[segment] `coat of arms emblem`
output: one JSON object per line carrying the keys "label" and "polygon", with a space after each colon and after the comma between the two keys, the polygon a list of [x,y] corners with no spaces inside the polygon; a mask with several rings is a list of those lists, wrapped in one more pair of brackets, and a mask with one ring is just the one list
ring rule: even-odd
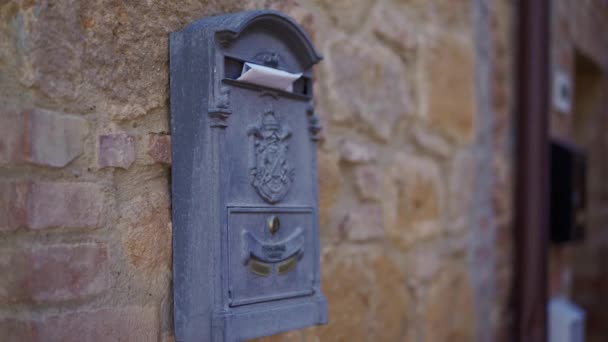
{"label": "coat of arms emblem", "polygon": [[291,136],[291,132],[288,127],[283,127],[276,118],[274,111],[271,108],[264,113],[260,124],[248,128],[248,135],[253,138],[254,161],[250,170],[252,178],[251,183],[261,197],[268,202],[272,204],[276,203],[283,199],[288,192],[293,181],[296,170],[292,167],[288,157],[289,146],[287,140]]}

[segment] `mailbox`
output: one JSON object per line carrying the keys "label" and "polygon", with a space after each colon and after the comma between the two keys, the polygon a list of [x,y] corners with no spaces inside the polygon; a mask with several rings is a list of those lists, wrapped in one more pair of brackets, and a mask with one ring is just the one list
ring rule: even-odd
{"label": "mailbox", "polygon": [[177,341],[237,341],[327,322],[326,301],[320,291],[318,192],[316,144],[320,128],[313,106],[312,66],[321,59],[304,31],[290,18],[278,12],[264,10],[209,17],[193,23],[170,36],[170,89],[172,144],[172,177],[174,322]]}

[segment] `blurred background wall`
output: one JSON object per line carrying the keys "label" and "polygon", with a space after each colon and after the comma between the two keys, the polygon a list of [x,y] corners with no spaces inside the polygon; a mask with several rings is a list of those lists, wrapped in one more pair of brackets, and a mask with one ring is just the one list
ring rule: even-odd
{"label": "blurred background wall", "polygon": [[550,247],[549,270],[550,297],[567,297],[585,310],[587,317],[587,341],[608,341],[608,291],[608,265],[605,261],[608,256],[608,145],[608,85],[607,81],[608,61],[608,31],[608,2],[596,0],[575,1],[560,0],[553,1],[552,18],[551,76],[566,78],[570,84],[572,105],[569,110],[563,110],[553,102],[550,118],[550,136],[569,143],[586,153],[587,162],[586,197],[586,209],[583,220],[585,228],[583,240],[562,244],[554,244]]}
{"label": "blurred background wall", "polygon": [[[291,15],[306,29],[325,59],[315,70],[317,106],[324,128],[319,148],[322,285],[329,304],[329,324],[261,339],[270,341],[509,341],[511,322],[512,257],[513,115],[514,3],[508,0],[449,1],[445,0],[301,0],[117,1],[109,0],[75,1],[0,0],[0,336],[7,341],[172,341],[170,153],[168,79],[168,34],[204,16],[257,8],[273,8]],[[608,278],[598,258],[607,255],[600,240],[590,239],[576,253],[554,248],[551,258],[557,273],[570,275],[567,289],[592,309],[594,299]],[[598,69],[605,70],[606,50],[595,50],[596,43],[606,47],[604,31],[575,31],[588,15],[598,16],[593,6],[602,6],[605,23],[605,5],[592,3],[576,22],[557,18],[554,30],[571,47],[564,61],[558,51],[554,64],[564,63],[568,72],[580,69],[573,42],[590,33],[585,49]],[[598,146],[596,182],[603,192],[597,194],[598,208],[606,202],[608,188],[601,178],[607,135],[598,129],[594,140],[580,142]],[[564,17],[579,2],[560,0],[555,17]],[[564,128],[564,133],[589,137],[583,130],[596,125],[580,123],[580,128]],[[599,228],[608,218],[605,209],[597,209],[597,234],[608,238]],[[594,101],[606,100],[605,86],[600,86]]]}

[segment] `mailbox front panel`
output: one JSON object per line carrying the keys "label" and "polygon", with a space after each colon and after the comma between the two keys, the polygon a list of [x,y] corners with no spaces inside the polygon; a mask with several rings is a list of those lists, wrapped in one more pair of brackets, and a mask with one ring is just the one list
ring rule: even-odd
{"label": "mailbox front panel", "polygon": [[320,125],[313,108],[312,66],[321,60],[303,30],[289,18],[276,11],[250,11],[203,19],[172,35],[170,45],[171,83],[173,254],[175,331],[177,341],[239,341],[327,322],[327,306],[320,289],[318,194],[316,147]]}
{"label": "mailbox front panel", "polygon": [[228,229],[229,238],[228,247],[231,252],[228,259],[230,292],[230,306],[248,305],[275,300],[314,295],[314,255],[313,234],[314,221],[312,209],[292,207],[271,208],[240,207],[242,208],[229,208]]}

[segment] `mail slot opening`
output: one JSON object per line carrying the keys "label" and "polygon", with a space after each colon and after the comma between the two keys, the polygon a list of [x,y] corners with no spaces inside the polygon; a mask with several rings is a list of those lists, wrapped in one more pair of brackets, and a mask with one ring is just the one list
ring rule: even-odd
{"label": "mail slot opening", "polygon": [[312,83],[310,77],[306,76],[301,73],[294,73],[279,69],[274,67],[246,61],[232,56],[224,56],[224,79],[229,81],[230,83],[254,85],[270,88],[298,95],[309,97],[313,94],[311,87]]}
{"label": "mail slot opening", "polygon": [[293,84],[293,93],[306,96],[311,96],[312,94],[312,89],[310,89],[311,83],[309,78],[305,76],[303,76],[296,80]]}

